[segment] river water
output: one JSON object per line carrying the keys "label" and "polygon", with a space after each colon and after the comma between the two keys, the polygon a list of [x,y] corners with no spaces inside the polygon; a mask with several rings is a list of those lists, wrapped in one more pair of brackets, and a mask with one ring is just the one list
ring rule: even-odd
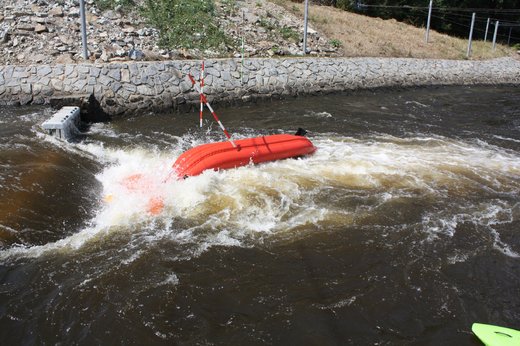
{"label": "river water", "polygon": [[[479,345],[470,332],[472,322],[492,323],[520,329],[520,93],[519,87],[445,87],[410,90],[381,90],[283,100],[231,107],[217,107],[217,112],[235,138],[294,131],[301,126],[319,150],[312,156],[217,172],[209,172],[184,180],[167,180],[172,162],[185,150],[205,142],[224,139],[207,112],[204,129],[198,129],[198,112],[158,115],[148,114],[90,126],[74,143],[64,143],[45,135],[40,124],[53,113],[49,108],[1,108],[0,117],[0,344],[210,344],[241,345],[266,344],[340,345],[349,344],[434,344]],[[147,204],[155,198],[163,198],[165,207],[158,216],[147,213]],[[128,184],[128,178],[139,175],[138,184]]]}

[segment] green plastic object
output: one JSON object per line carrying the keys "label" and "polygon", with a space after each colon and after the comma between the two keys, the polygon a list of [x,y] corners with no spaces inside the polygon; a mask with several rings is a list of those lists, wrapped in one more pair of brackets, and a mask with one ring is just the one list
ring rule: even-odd
{"label": "green plastic object", "polygon": [[508,328],[497,326],[485,324],[477,323],[472,324],[472,332],[487,346],[520,346],[520,331]]}

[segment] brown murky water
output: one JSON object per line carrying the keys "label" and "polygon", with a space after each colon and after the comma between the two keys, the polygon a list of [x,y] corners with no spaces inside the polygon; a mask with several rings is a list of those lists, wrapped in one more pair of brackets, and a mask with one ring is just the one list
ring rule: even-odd
{"label": "brown murky water", "polygon": [[[307,345],[382,344],[479,344],[469,331],[473,322],[492,323],[520,329],[520,93],[519,87],[452,87],[419,90],[362,92],[295,99],[216,109],[225,125],[238,138],[306,129],[318,150],[313,156],[220,172],[207,172],[197,177],[162,184],[178,154],[194,145],[223,138],[218,128],[207,115],[204,129],[198,129],[198,113],[144,115],[91,126],[77,142],[65,144],[46,136],[39,125],[53,112],[45,108],[0,108],[0,344],[303,344]],[[145,212],[149,199],[160,196],[166,207],[157,217]],[[144,187],[128,188],[124,178],[141,173]]]}

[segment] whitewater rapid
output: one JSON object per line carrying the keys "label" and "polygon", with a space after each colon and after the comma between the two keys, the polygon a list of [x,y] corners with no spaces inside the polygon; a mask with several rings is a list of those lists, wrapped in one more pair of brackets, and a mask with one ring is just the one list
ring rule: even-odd
{"label": "whitewater rapid", "polygon": [[[87,245],[118,233],[138,233],[139,242],[158,242],[166,240],[192,245],[188,256],[196,255],[215,245],[248,247],[272,239],[289,239],[304,236],[308,225],[313,230],[325,229],[331,225],[361,226],[379,213],[384,205],[390,205],[403,199],[414,198],[446,201],[446,208],[425,211],[416,223],[429,242],[441,236],[453,236],[460,222],[470,222],[487,228],[493,237],[496,248],[508,256],[519,257],[518,253],[502,241],[494,225],[518,219],[520,211],[518,203],[490,200],[475,203],[471,197],[475,195],[497,194],[514,197],[520,193],[520,158],[517,153],[476,140],[465,141],[436,136],[414,136],[402,138],[377,134],[356,138],[327,134],[310,137],[319,150],[312,156],[238,168],[225,171],[207,171],[198,176],[182,180],[171,179],[171,165],[184,150],[207,140],[190,135],[174,137],[162,150],[156,146],[110,148],[100,141],[65,145],[51,138],[45,139],[64,149],[100,162],[104,167],[96,176],[102,191],[95,216],[85,227],[58,241],[36,246],[14,246],[0,252],[0,259],[41,256],[49,253],[77,251]],[[148,201],[158,198],[164,202],[164,207],[157,216],[147,212]],[[92,130],[107,136],[115,136],[109,125],[98,125]],[[127,178],[139,175],[138,183],[128,186]],[[448,204],[453,198],[463,202],[454,206]]]}

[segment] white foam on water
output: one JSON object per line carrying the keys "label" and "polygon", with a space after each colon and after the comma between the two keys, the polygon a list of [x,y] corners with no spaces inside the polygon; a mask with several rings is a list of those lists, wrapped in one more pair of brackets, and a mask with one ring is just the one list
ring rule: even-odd
{"label": "white foam on water", "polygon": [[[428,235],[427,242],[437,241],[441,235],[451,237],[455,235],[458,225],[466,223],[472,224],[487,231],[489,235],[493,238],[493,247],[507,256],[515,258],[520,257],[520,253],[516,252],[507,244],[502,241],[499,233],[494,226],[512,223],[514,221],[513,210],[517,205],[510,206],[501,201],[494,201],[492,202],[482,203],[478,205],[468,206],[464,212],[445,216],[449,214],[450,210],[443,210],[437,213],[430,213],[424,216],[422,221],[423,229]],[[451,264],[467,260],[469,254],[456,254],[448,259]]]}
{"label": "white foam on water", "polygon": [[310,113],[306,113],[302,116],[307,117],[316,118],[320,119],[327,118],[332,118],[333,116],[331,113],[323,111],[324,112],[317,112],[311,111]]}
{"label": "white foam on water", "polygon": [[499,234],[495,229],[491,228],[489,232],[493,235],[494,241],[493,247],[497,250],[501,252],[505,255],[509,257],[516,258],[520,258],[520,253],[515,251],[507,244],[502,241]]}
{"label": "white foam on water", "polygon": [[40,112],[32,112],[34,113],[24,114],[17,117],[17,120],[26,122],[30,122],[32,123],[43,118],[45,115],[44,113]]}
{"label": "white foam on water", "polygon": [[426,105],[416,101],[406,101],[405,104],[413,104],[419,106],[423,108],[427,108],[431,106],[427,105]]}
{"label": "white foam on water", "polygon": [[326,305],[320,304],[314,304],[314,306],[322,310],[331,310],[334,312],[335,309],[339,309],[350,306],[357,300],[360,296],[353,295],[352,297],[340,300],[337,302],[330,304]]}
{"label": "white foam on water", "polygon": [[458,253],[448,256],[447,261],[450,264],[455,264],[460,262],[464,262],[468,260],[469,256],[469,254],[465,253]]}
{"label": "white foam on water", "polygon": [[172,273],[168,275],[164,281],[160,282],[158,286],[165,285],[169,286],[171,285],[175,286],[179,284],[180,280],[179,279],[175,273]]}
{"label": "white foam on water", "polygon": [[520,143],[520,140],[506,137],[501,136],[497,135],[495,135],[492,137],[506,141],[511,141],[516,143]]}
{"label": "white foam on water", "polygon": [[[12,234],[16,234],[17,232],[16,230],[8,226],[1,224],[0,225],[0,230],[1,230],[8,233]],[[0,186],[1,188],[1,184]]]}
{"label": "white foam on water", "polygon": [[[445,198],[463,196],[480,191],[493,191],[513,196],[520,193],[520,159],[517,154],[484,145],[436,137],[421,137],[399,138],[388,136],[375,136],[365,139],[342,137],[317,138],[313,140],[318,149],[314,155],[301,159],[290,159],[218,172],[207,171],[199,176],[183,180],[169,179],[172,164],[184,148],[201,143],[193,136],[181,137],[173,152],[139,148],[106,149],[102,143],[86,143],[66,146],[68,150],[95,158],[105,164],[105,169],[96,176],[103,188],[99,211],[88,227],[64,239],[41,246],[24,247],[18,246],[0,252],[0,259],[11,257],[35,257],[51,251],[73,251],[114,232],[141,232],[143,242],[152,243],[166,239],[182,244],[192,244],[189,256],[200,254],[215,245],[234,246],[253,246],[273,235],[297,236],[302,228],[318,228],[339,217],[342,223],[352,221],[357,210],[344,210],[340,205],[317,203],[314,197],[336,188],[361,192],[369,196],[376,196],[381,204],[403,197],[429,195]],[[495,210],[493,206],[457,214],[447,213],[442,217],[434,213],[425,215],[422,222],[424,229],[434,238],[441,233],[452,237],[458,223],[470,220],[485,225],[491,225],[495,222],[511,222],[511,218],[504,218],[508,205],[500,205]],[[164,206],[158,215],[149,214],[150,203],[159,200]],[[497,240],[498,248],[508,249],[507,245]],[[515,255],[513,250],[502,251],[508,255]]]}
{"label": "white foam on water", "polygon": [[87,133],[90,134],[98,134],[106,137],[117,138],[119,137],[119,134],[115,131],[110,123],[95,123],[90,125]]}

